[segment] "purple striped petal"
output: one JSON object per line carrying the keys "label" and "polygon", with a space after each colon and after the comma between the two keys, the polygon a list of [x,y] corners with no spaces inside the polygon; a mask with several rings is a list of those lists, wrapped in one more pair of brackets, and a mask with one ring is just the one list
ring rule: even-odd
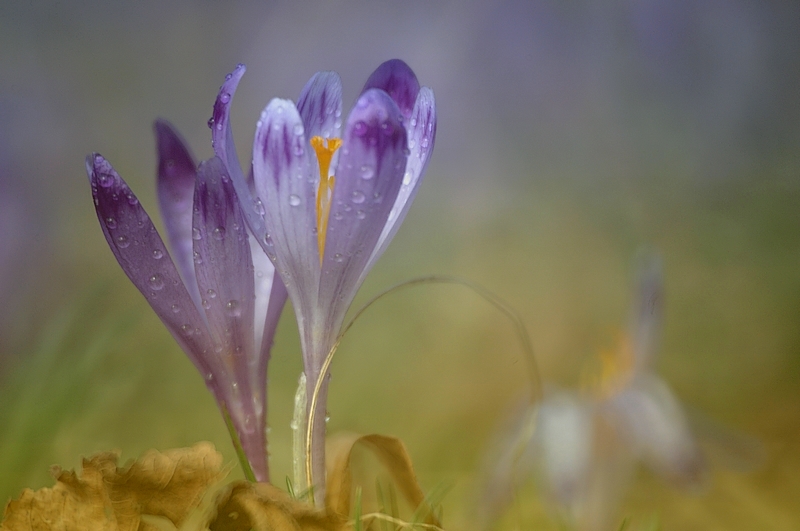
{"label": "purple striped petal", "polygon": [[264,202],[267,233],[267,253],[276,265],[291,297],[300,310],[310,304],[317,293],[307,286],[318,286],[319,270],[319,257],[316,230],[316,179],[312,176],[307,152],[308,147],[301,118],[292,101],[275,99],[265,108],[257,125],[253,149],[253,168],[256,191]]}
{"label": "purple striped petal", "polygon": [[102,156],[95,154],[87,158],[86,164],[97,214],[102,229],[108,243],[124,272],[143,295],[178,343],[202,374],[211,374],[214,365],[203,354],[209,343],[205,323],[182,281],[178,272],[151,220],[125,182]]}
{"label": "purple striped petal", "polygon": [[345,130],[338,166],[326,241],[320,286],[320,302],[329,317],[328,324],[338,331],[342,319],[358,287],[358,281],[365,269],[398,194],[406,164],[406,135],[397,106],[384,91],[373,89],[362,94],[350,115]]}
{"label": "purple striped petal", "polygon": [[341,128],[342,100],[342,86],[340,77],[334,72],[317,72],[304,87],[297,102],[297,109],[302,119],[305,129],[305,135],[308,140],[314,136],[320,136],[324,138],[339,137]]}
{"label": "purple striped petal", "polygon": [[157,179],[157,192],[160,208],[172,254],[182,278],[196,306],[200,306],[200,296],[195,279],[192,253],[193,249],[192,238],[192,208],[197,165],[186,144],[170,124],[165,121],[159,120],[154,123],[158,156]]}
{"label": "purple striped petal", "polygon": [[378,88],[387,93],[395,102],[406,120],[411,116],[420,88],[419,83],[414,73],[406,63],[398,59],[393,59],[383,63],[371,74],[362,90],[362,94],[372,88]]}
{"label": "purple striped petal", "polygon": [[[254,352],[253,338],[254,296],[254,274],[247,232],[234,189],[223,163],[219,158],[215,157],[199,165],[194,199],[193,236],[197,282],[203,300],[202,305],[206,312],[210,332],[221,357],[237,361]],[[249,380],[247,371],[235,375],[236,381]]]}
{"label": "purple striped petal", "polygon": [[409,156],[400,191],[379,239],[378,244],[370,259],[365,271],[369,270],[383,253],[396,233],[403,221],[419,188],[433,150],[437,123],[435,102],[433,92],[427,87],[421,87],[411,117],[406,124],[408,138]]}
{"label": "purple striped petal", "polygon": [[276,327],[287,297],[287,292],[273,264],[262,250],[255,237],[251,235],[249,240],[255,275],[255,314],[254,318],[255,328],[255,346],[256,352],[260,352],[259,361],[259,374],[265,374]]}
{"label": "purple striped petal", "polygon": [[240,63],[232,73],[226,75],[226,79],[220,89],[214,105],[213,115],[208,124],[212,132],[212,144],[215,154],[224,162],[232,181],[248,226],[266,253],[263,240],[266,232],[263,219],[263,215],[257,199],[252,197],[248,183],[241,168],[235,148],[230,121],[230,109],[238,84],[246,70],[245,65]]}

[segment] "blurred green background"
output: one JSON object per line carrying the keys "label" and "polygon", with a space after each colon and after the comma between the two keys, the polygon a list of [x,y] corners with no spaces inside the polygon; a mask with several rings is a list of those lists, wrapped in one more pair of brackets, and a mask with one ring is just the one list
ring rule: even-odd
{"label": "blurred green background", "polygon": [[[219,85],[238,61],[248,65],[232,111],[240,158],[247,160],[257,115],[271,97],[294,97],[313,72],[329,68],[342,74],[347,107],[373,68],[390,57],[402,57],[436,93],[440,121],[436,149],[418,198],[399,234],[362,287],[356,305],[401,280],[432,273],[463,276],[492,290],[516,308],[527,325],[544,379],[554,385],[575,386],[585,365],[626,324],[637,249],[646,244],[659,249],[665,263],[666,319],[658,370],[684,403],[723,424],[761,439],[769,458],[747,475],[728,469],[709,447],[713,479],[702,494],[677,490],[642,470],[619,512],[639,524],[657,514],[663,529],[797,529],[800,525],[800,229],[800,11],[796,3],[697,0],[608,2],[504,1],[490,3],[333,1],[11,2],[0,3],[0,499],[5,501],[27,487],[50,486],[49,465],[77,466],[81,456],[118,447],[125,460],[153,447],[164,449],[210,439],[232,464],[235,458],[222,420],[202,380],[115,262],[96,223],[82,159],[95,150],[111,161],[155,218],[153,119],[166,117],[181,131],[200,159],[212,155],[206,123]],[[508,322],[472,293],[453,286],[426,286],[391,295],[369,310],[348,334],[333,365],[329,430],[395,434],[407,443],[425,489],[453,485],[443,504],[450,528],[469,528],[471,498],[490,435],[527,388],[524,355]],[[289,421],[300,362],[296,325],[288,306],[277,335],[269,377],[272,479],[280,485],[291,470]],[[557,528],[531,490],[504,521],[506,528]]]}

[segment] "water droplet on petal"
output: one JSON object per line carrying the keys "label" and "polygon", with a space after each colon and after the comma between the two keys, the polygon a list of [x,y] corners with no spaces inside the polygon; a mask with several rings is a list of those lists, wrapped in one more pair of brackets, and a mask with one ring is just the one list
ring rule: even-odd
{"label": "water droplet on petal", "polygon": [[427,137],[423,137],[420,144],[422,148],[427,148],[429,144],[429,140]]}
{"label": "water droplet on petal", "polygon": [[123,249],[128,247],[130,244],[128,237],[124,235],[121,235],[116,238],[117,246],[118,247]]}
{"label": "water droplet on petal", "polygon": [[239,317],[241,314],[241,306],[238,300],[233,299],[229,301],[226,305],[226,309],[229,315],[233,317]]}
{"label": "water droplet on petal", "polygon": [[343,219],[343,215],[340,211],[336,211],[333,215],[334,219],[338,221]]}
{"label": "water droplet on petal", "polygon": [[360,219],[365,219],[366,215],[365,211],[361,210],[358,210],[356,214],[357,218]]}
{"label": "water droplet on petal", "polygon": [[148,283],[151,288],[156,291],[163,289],[164,285],[164,281],[160,274],[154,274],[148,279]]}
{"label": "water droplet on petal", "polygon": [[255,210],[258,215],[263,216],[265,215],[265,209],[263,204],[259,197],[254,202],[255,206]]}
{"label": "water droplet on petal", "polygon": [[106,188],[110,187],[114,184],[114,180],[113,176],[105,173],[98,174],[98,181],[101,187]]}
{"label": "water droplet on petal", "polygon": [[293,129],[294,135],[298,136],[302,135],[304,132],[304,128],[302,124],[298,123],[294,125]]}
{"label": "water droplet on petal", "polygon": [[173,304],[171,307],[172,312],[177,314],[178,313],[182,310],[181,309],[177,304]]}
{"label": "water droplet on petal", "polygon": [[106,223],[106,224],[109,229],[114,229],[117,227],[117,223],[115,219],[113,217],[109,217],[105,219]]}
{"label": "water droplet on petal", "polygon": [[159,249],[155,249],[152,254],[154,259],[159,260],[163,257],[163,252]]}
{"label": "water droplet on petal", "polygon": [[343,261],[343,255],[340,253],[335,253],[334,258],[333,256],[334,261],[339,262],[339,263]]}
{"label": "water droplet on petal", "polygon": [[224,92],[220,95],[220,101],[223,103],[227,103],[230,101],[231,97],[230,93]]}
{"label": "water droplet on petal", "polygon": [[406,171],[403,178],[403,185],[409,185],[411,182],[412,176],[410,171]]}
{"label": "water droplet on petal", "polygon": [[375,175],[375,171],[373,167],[369,165],[362,165],[360,169],[360,174],[363,179],[368,180],[372,179]]}
{"label": "water droplet on petal", "polygon": [[208,310],[211,306],[210,302],[206,299],[202,299],[201,303],[203,308],[207,310],[207,308]]}
{"label": "water droplet on petal", "polygon": [[211,231],[214,239],[219,241],[223,240],[225,236],[226,230],[224,227],[220,226]]}
{"label": "water droplet on petal", "polygon": [[297,195],[292,193],[289,197],[289,204],[292,206],[299,206],[301,203],[301,198]]}
{"label": "water droplet on petal", "polygon": [[194,240],[198,240],[202,239],[202,235],[199,229],[195,227],[196,228],[192,228],[192,237]]}
{"label": "water droplet on petal", "polygon": [[207,295],[212,299],[216,298],[217,294],[213,289],[208,289],[207,291]]}
{"label": "water droplet on petal", "polygon": [[206,381],[211,382],[213,379],[214,378],[212,373],[207,373],[205,379],[206,377]]}
{"label": "water droplet on petal", "polygon": [[211,117],[207,122],[207,127],[208,125],[209,129],[213,128],[215,121],[214,117]]}
{"label": "water droplet on petal", "polygon": [[368,129],[368,127],[366,123],[362,121],[357,121],[353,128],[353,131],[356,136],[363,136],[367,133]]}
{"label": "water droplet on petal", "polygon": [[352,193],[351,199],[353,203],[360,204],[364,202],[366,198],[363,192],[359,190],[354,190]]}

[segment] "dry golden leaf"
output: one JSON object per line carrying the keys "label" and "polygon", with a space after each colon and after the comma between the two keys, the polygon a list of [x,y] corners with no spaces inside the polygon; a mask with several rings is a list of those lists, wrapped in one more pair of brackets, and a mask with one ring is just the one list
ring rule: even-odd
{"label": "dry golden leaf", "polygon": [[211,531],[339,531],[345,528],[346,519],[322,510],[315,509],[308,504],[290,498],[285,492],[267,483],[252,483],[244,481],[238,481],[230,484],[216,502],[217,508],[216,514],[211,517],[208,526]]}
{"label": "dry golden leaf", "polygon": [[[403,443],[397,438],[377,434],[363,435],[346,434],[336,436],[331,443],[333,450],[327,475],[326,494],[325,504],[330,512],[346,517],[350,514],[352,483],[352,475],[350,465],[352,451],[357,444],[362,444],[373,452],[390,473],[400,490],[413,507],[419,508],[425,504],[425,496],[417,480],[410,457]],[[441,526],[430,508],[424,507],[428,523]]]}
{"label": "dry golden leaf", "polygon": [[221,478],[222,457],[210,443],[200,443],[191,448],[177,449],[162,453],[151,450],[125,468],[117,468],[118,453],[101,453],[84,460],[80,477],[73,471],[63,471],[54,466],[55,487],[33,491],[27,488],[18,499],[7,503],[0,531],[60,531],[83,530],[143,531],[156,528],[142,521],[141,516],[146,515],[167,518],[178,528],[210,486]]}

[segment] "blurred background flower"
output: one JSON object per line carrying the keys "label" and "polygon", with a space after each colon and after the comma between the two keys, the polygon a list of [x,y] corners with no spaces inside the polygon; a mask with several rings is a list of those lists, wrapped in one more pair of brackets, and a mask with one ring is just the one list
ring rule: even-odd
{"label": "blurred background flower", "polygon": [[[567,386],[578,384],[580,369],[627,313],[631,253],[644,242],[662,250],[670,299],[664,318],[663,349],[657,368],[680,401],[762,439],[771,458],[751,476],[717,471],[706,494],[694,498],[665,486],[645,472],[635,474],[636,487],[621,501],[621,515],[658,515],[664,528],[793,529],[798,527],[800,395],[800,316],[800,99],[800,8],[793,3],[701,0],[608,2],[502,1],[491,3],[322,1],[145,2],[4,2],[0,7],[0,182],[3,258],[2,273],[0,421],[0,494],[7,498],[25,486],[47,485],[49,464],[76,465],[80,456],[118,446],[127,458],[151,447],[185,446],[206,438],[227,452],[226,429],[193,369],[110,257],[96,226],[83,173],[83,157],[94,150],[111,159],[149,210],[155,210],[152,120],[168,116],[202,160],[212,155],[206,123],[221,77],[241,61],[249,67],[232,115],[237,143],[248,146],[257,115],[271,97],[293,97],[310,75],[321,69],[337,70],[343,79],[345,108],[354,102],[361,83],[376,65],[391,57],[403,58],[439,97],[437,151],[410,214],[381,261],[367,278],[355,304],[402,279],[433,272],[466,276],[504,296],[525,317],[545,379]],[[393,434],[406,441],[425,487],[452,482],[444,522],[466,528],[466,504],[483,448],[497,420],[527,385],[523,359],[508,323],[470,295],[444,286],[393,294],[365,314],[347,336],[333,365],[329,429]],[[293,320],[283,318],[276,337],[270,380],[272,471],[276,482],[291,470],[289,422],[301,356]],[[500,526],[555,528],[540,503],[532,496]]]}

